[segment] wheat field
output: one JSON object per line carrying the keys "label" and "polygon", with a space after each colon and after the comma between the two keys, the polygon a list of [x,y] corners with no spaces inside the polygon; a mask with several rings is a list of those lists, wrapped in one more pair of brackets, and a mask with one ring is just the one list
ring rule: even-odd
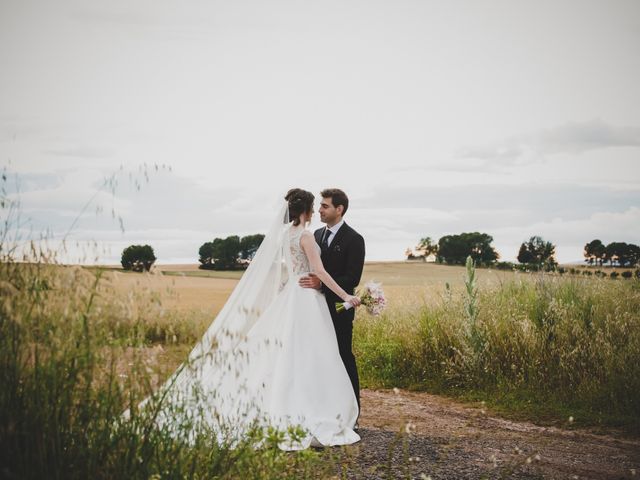
{"label": "wheat field", "polygon": [[[110,282],[120,293],[138,289],[149,289],[160,296],[163,304],[166,308],[181,311],[195,310],[210,313],[212,320],[222,307],[243,273],[235,271],[229,272],[203,271],[199,269],[197,264],[184,264],[180,265],[159,265],[154,269],[155,273],[124,272],[116,267],[110,268],[105,280]],[[452,290],[459,290],[463,289],[465,269],[461,266],[449,266],[432,263],[412,262],[367,262],[364,267],[361,284],[373,280],[382,283],[389,302],[415,300],[434,302],[439,300],[449,284]],[[525,276],[521,273],[488,269],[477,269],[480,288],[493,288],[506,281]]]}

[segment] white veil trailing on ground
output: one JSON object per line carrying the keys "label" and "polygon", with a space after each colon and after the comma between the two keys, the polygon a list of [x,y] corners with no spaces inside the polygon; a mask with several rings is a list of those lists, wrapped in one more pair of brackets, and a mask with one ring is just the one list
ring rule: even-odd
{"label": "white veil trailing on ground", "polygon": [[289,225],[288,204],[284,199],[279,205],[277,214],[248,268],[243,275],[222,309],[208,328],[201,340],[193,349],[189,356],[189,361],[193,363],[210,352],[213,347],[234,347],[254,324],[265,309],[273,300],[280,289],[288,280],[287,253],[288,244],[286,234]]}
{"label": "white veil trailing on ground", "polygon": [[[221,398],[217,396],[218,391],[228,391],[233,389],[220,388],[224,382],[237,382],[241,373],[251,368],[248,352],[242,351],[242,342],[246,335],[291,277],[291,267],[288,236],[289,224],[288,201],[283,200],[278,204],[277,213],[253,259],[222,309],[211,324],[199,342],[194,346],[188,358],[170,377],[153,396],[148,397],[138,405],[140,409],[154,398],[161,401],[156,422],[160,425],[179,428],[180,416],[175,412],[185,413],[193,421],[203,421],[209,425],[220,425],[225,422],[236,423],[233,419],[248,416],[252,406],[247,404],[239,405],[237,398]],[[255,417],[259,412],[252,411],[251,415]]]}

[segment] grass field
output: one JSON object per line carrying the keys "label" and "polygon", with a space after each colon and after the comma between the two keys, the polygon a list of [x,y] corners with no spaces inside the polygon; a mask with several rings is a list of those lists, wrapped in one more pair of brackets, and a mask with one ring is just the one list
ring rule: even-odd
{"label": "grass field", "polygon": [[[195,265],[157,265],[158,274],[125,272],[117,268],[107,270],[109,279],[117,289],[122,292],[134,289],[150,289],[159,294],[167,307],[182,310],[196,309],[210,312],[214,316],[219,310],[241,276],[242,271],[222,272],[201,270]],[[390,302],[405,301],[412,298],[430,302],[439,300],[446,290],[447,283],[453,290],[460,291],[464,288],[464,267],[417,262],[370,262],[365,264],[361,283],[371,280],[382,282]],[[524,274],[488,269],[477,269],[480,288],[493,288],[508,280],[515,279]]]}
{"label": "grass field", "polygon": [[[359,359],[363,385],[373,387],[402,387],[428,390],[466,398],[486,401],[505,413],[540,419],[564,418],[579,411],[582,422],[589,424],[609,424],[638,429],[638,403],[627,388],[612,393],[617,387],[636,385],[640,375],[633,365],[640,357],[638,333],[640,304],[638,281],[543,273],[526,273],[480,268],[475,270],[478,310],[476,335],[482,335],[481,346],[470,344],[465,267],[416,262],[370,262],[365,265],[362,281],[375,280],[383,283],[390,305],[381,318],[373,318],[360,310],[355,327],[354,348]],[[119,274],[111,271],[113,285],[121,292],[144,291],[156,294],[169,311],[178,311],[187,324],[179,330],[190,333],[181,337],[195,340],[213,319],[237,282],[241,272],[202,272],[194,265],[158,266],[156,274]],[[632,382],[620,380],[620,386],[611,386],[612,375],[632,375]],[[626,348],[604,356],[598,352],[612,350],[616,341]],[[171,348],[182,353],[188,347],[182,341]],[[167,370],[174,368],[179,355],[173,354]]]}
{"label": "grass field", "polygon": [[[255,451],[248,444],[237,450],[221,444],[212,450],[211,437],[203,430],[195,447],[162,431],[152,430],[153,416],[141,413],[130,423],[120,421],[120,412],[155,390],[180,363],[218,313],[239,279],[240,272],[202,272],[194,265],[158,266],[153,273],[134,273],[105,268],[0,262],[0,461],[19,477],[114,478],[142,478],[176,476],[183,478],[244,478],[250,471],[253,478],[290,478],[326,476],[335,471],[331,458],[311,452],[286,456],[274,449]],[[640,281],[563,275],[519,273],[486,269],[469,270],[459,267],[420,263],[366,263],[362,281],[382,281],[390,304],[381,317],[372,317],[360,308],[354,328],[354,346],[363,386],[409,388],[483,401],[502,413],[545,422],[575,417],[577,425],[614,425],[637,435],[640,418]],[[193,431],[193,425],[184,425],[184,432]]]}

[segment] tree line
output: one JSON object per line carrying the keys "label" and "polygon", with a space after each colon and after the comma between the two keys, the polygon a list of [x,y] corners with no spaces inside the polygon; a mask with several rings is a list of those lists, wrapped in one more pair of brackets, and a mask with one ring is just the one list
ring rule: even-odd
{"label": "tree line", "polygon": [[[264,238],[264,234],[254,234],[242,237],[234,235],[223,238],[216,238],[201,245],[198,252],[201,269],[230,270],[246,268],[257,251]],[[153,249],[150,245],[131,245],[123,250],[121,257],[121,264],[124,270],[139,271],[149,271],[156,259]]]}
{"label": "tree line", "polygon": [[607,262],[611,265],[616,264],[623,267],[631,267],[640,263],[640,246],[633,244],[629,244],[625,242],[611,242],[605,246],[599,239],[595,239],[585,245],[584,251],[585,261],[591,265],[596,264],[601,266]]}
{"label": "tree line", "polygon": [[204,243],[199,249],[199,256],[200,268],[205,269],[226,270],[233,269],[246,268],[257,251],[264,238],[264,234],[253,234],[241,238],[236,235],[229,236],[225,238],[215,238],[213,241]]}
{"label": "tree line", "polygon": [[[428,257],[433,257],[437,263],[453,265],[464,265],[468,255],[472,258],[476,265],[485,266],[510,267],[516,266],[508,262],[498,262],[500,255],[492,245],[493,237],[489,234],[478,232],[466,232],[459,234],[442,236],[436,243],[431,237],[425,237],[421,239],[416,247],[407,249],[405,253],[408,259],[421,259],[425,261]],[[637,245],[623,242],[614,242],[604,245],[599,239],[595,239],[585,245],[584,252],[585,261],[590,265],[608,263],[612,266],[629,267],[640,265],[640,249]],[[545,240],[539,236],[533,236],[521,244],[518,251],[517,258],[520,269],[552,271],[558,269],[558,263],[555,257],[556,246],[551,242]]]}
{"label": "tree line", "polygon": [[[405,251],[407,259],[426,259],[432,255],[437,263],[456,265],[464,265],[469,255],[478,266],[495,266],[499,268],[518,268],[537,271],[552,271],[558,269],[558,263],[555,257],[555,245],[539,236],[533,236],[521,244],[516,257],[520,265],[515,265],[510,262],[498,262],[500,255],[493,246],[493,236],[479,232],[465,232],[460,234],[446,235],[440,238],[437,243],[430,237],[423,237],[414,249],[409,248]],[[216,238],[201,245],[198,252],[201,269],[229,270],[246,268],[255,254],[264,238],[264,234],[254,234],[242,237],[234,235],[223,238]],[[630,267],[640,265],[640,246],[631,243],[614,242],[604,245],[601,240],[595,239],[585,245],[584,250],[585,263],[602,266],[607,263],[611,266]],[[153,249],[150,245],[132,245],[122,250],[121,263],[125,270],[141,271],[150,269],[156,259]]]}

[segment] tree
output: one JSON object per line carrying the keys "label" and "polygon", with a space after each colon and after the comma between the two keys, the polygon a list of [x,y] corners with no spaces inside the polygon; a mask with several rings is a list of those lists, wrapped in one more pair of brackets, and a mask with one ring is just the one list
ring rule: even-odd
{"label": "tree", "polygon": [[240,241],[240,254],[241,258],[247,260],[251,260],[257,251],[263,240],[266,235],[260,234],[254,234],[243,237]]}
{"label": "tree", "polygon": [[534,255],[530,248],[528,247],[526,243],[522,243],[519,250],[517,257],[518,262],[525,264],[529,264],[534,263]]}
{"label": "tree", "polygon": [[438,249],[438,244],[434,242],[431,237],[423,237],[415,248],[416,253],[418,253],[417,257],[422,257],[424,261],[431,255],[437,255]]}
{"label": "tree", "polygon": [[212,249],[214,268],[218,270],[225,269],[232,269],[236,267],[240,252],[240,238],[235,235],[234,236],[230,236],[224,239],[218,238],[214,238]]}
{"label": "tree", "polygon": [[484,233],[472,232],[474,233],[464,233],[462,234],[471,246],[471,251],[470,255],[477,265],[488,265],[493,263],[499,259],[499,255],[495,249],[490,245],[493,241],[493,237]]}
{"label": "tree", "polygon": [[528,241],[521,244],[517,258],[520,263],[526,264],[538,270],[543,268],[548,271],[555,269],[557,262],[555,259],[555,246],[550,242],[544,240],[539,236],[532,236]]}
{"label": "tree", "polygon": [[640,246],[633,244],[629,244],[629,254],[630,266],[635,266],[640,265]]}
{"label": "tree", "polygon": [[633,251],[629,248],[629,244],[622,242],[613,242],[608,244],[605,248],[605,260],[609,261],[610,265],[614,265],[614,262],[623,267],[631,263],[631,259],[633,256]]}
{"label": "tree", "polygon": [[604,244],[598,239],[595,239],[585,245],[584,250],[585,261],[591,265],[595,262],[597,264],[599,260],[601,266],[606,253]]}
{"label": "tree", "polygon": [[204,243],[199,250],[199,261],[202,269],[213,269],[220,270],[237,268],[240,264],[239,259],[251,260],[257,251],[264,238],[264,234],[255,234],[246,236],[241,239],[237,236],[230,236],[226,238],[215,238],[213,241]]}
{"label": "tree", "polygon": [[140,272],[144,270],[149,271],[156,259],[152,247],[148,245],[131,245],[123,250],[121,257],[121,261],[122,267],[126,270],[136,271]]}
{"label": "tree", "polygon": [[209,269],[213,268],[214,258],[214,251],[213,242],[206,242],[200,247],[199,252],[199,261],[201,264],[201,268]]}
{"label": "tree", "polygon": [[439,239],[436,260],[441,263],[465,265],[467,256],[471,256],[477,265],[486,265],[494,263],[499,257],[498,253],[491,245],[493,238],[488,234],[476,232],[468,232],[457,235],[447,235]]}

